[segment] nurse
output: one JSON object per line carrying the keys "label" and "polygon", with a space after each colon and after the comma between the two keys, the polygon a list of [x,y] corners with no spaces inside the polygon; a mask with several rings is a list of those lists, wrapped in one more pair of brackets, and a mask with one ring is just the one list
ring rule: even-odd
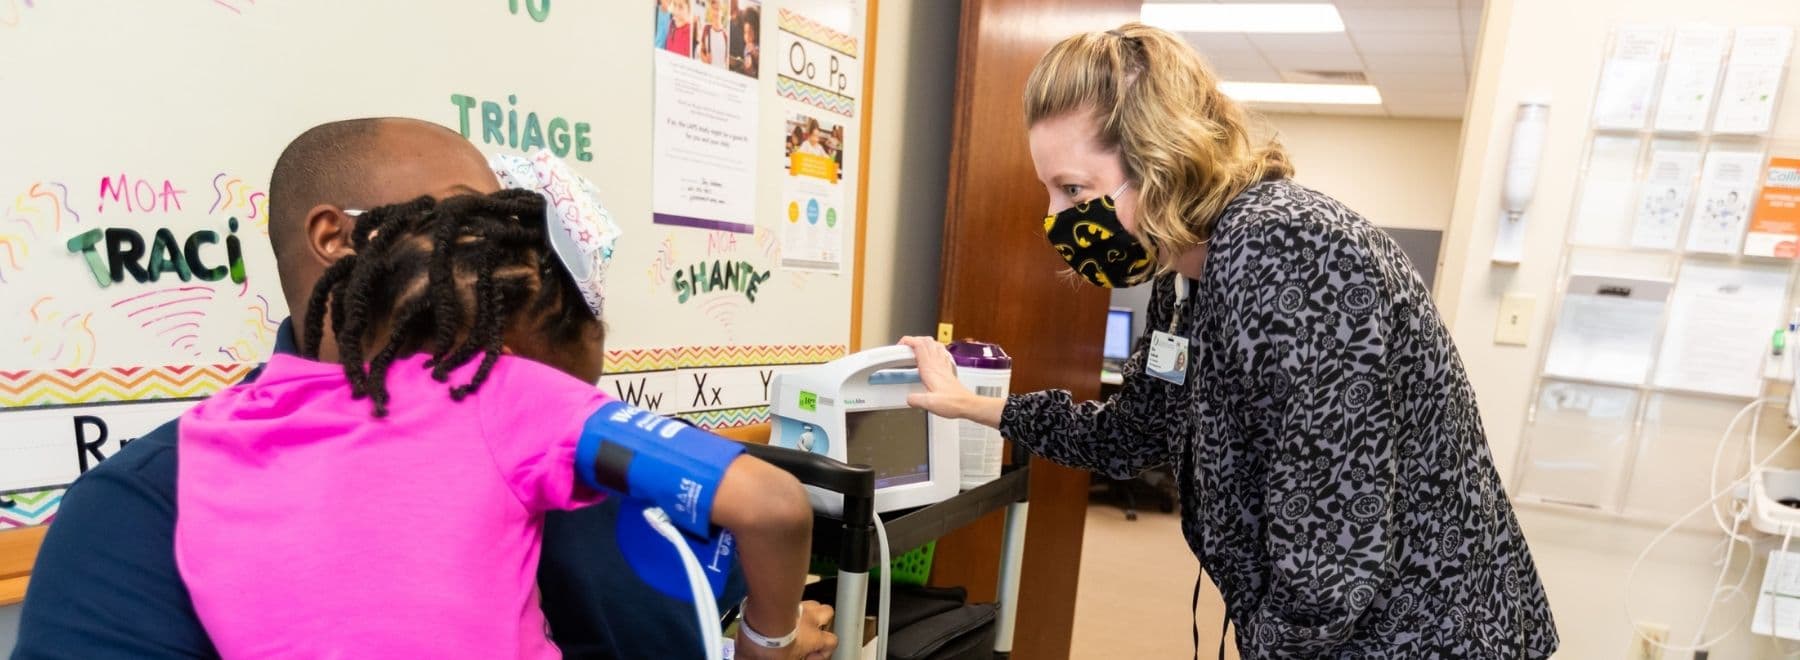
{"label": "nurse", "polygon": [[1545,658],[1557,648],[1558,638],[1537,571],[1497,474],[1466,373],[1427,289],[1398,246],[1369,221],[1330,197],[1296,184],[1280,145],[1253,143],[1243,109],[1220,91],[1216,76],[1189,45],[1168,32],[1135,23],[1065,39],[1041,58],[1024,92],[1030,153],[1049,198],[1048,216],[1032,222],[1079,277],[1101,288],[1153,284],[1147,336],[1138,338],[1120,391],[1104,402],[1077,402],[1065,391],[1032,392],[1001,399],[975,396],[958,382],[948,352],[929,338],[910,337],[928,391],[911,402],[938,415],[986,423],[1045,459],[1122,478],[1168,464],[1181,483],[1183,535],[1223,595],[1243,658]]}

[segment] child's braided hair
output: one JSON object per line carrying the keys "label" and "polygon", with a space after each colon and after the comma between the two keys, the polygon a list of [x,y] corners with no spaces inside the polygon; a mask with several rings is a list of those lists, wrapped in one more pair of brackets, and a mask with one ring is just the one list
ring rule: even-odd
{"label": "child's braided hair", "polygon": [[429,350],[433,378],[447,383],[450,373],[480,355],[481,364],[469,382],[450,389],[457,401],[478,389],[501,354],[505,330],[528,315],[551,344],[574,342],[599,324],[547,240],[545,200],[535,192],[512,189],[488,195],[466,195],[437,200],[427,197],[372,209],[359,217],[351,237],[354,253],[329,267],[316,285],[310,300],[303,344],[308,357],[317,358],[327,309],[344,370],[356,398],[371,398],[376,418],[385,416],[390,398],[384,375],[396,359]]}

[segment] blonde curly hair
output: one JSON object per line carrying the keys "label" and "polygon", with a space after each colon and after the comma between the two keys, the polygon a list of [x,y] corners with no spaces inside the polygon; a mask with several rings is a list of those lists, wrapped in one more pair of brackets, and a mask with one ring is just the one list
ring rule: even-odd
{"label": "blonde curly hair", "polygon": [[1291,177],[1294,172],[1281,145],[1274,140],[1253,146],[1247,112],[1219,89],[1219,79],[1198,53],[1178,36],[1134,21],[1113,30],[1076,35],[1061,41],[1042,57],[1027,80],[1024,99],[1027,126],[1074,112],[1092,113],[1098,123],[1098,139],[1103,146],[1120,152],[1128,178],[1138,190],[1137,226],[1166,269],[1174,257],[1209,240],[1216,221],[1229,202],[1254,183]]}

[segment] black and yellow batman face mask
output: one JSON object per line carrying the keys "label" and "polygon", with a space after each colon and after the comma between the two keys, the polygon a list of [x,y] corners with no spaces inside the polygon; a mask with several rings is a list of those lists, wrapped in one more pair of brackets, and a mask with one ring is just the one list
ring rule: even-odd
{"label": "black and yellow batman face mask", "polygon": [[1125,229],[1116,212],[1114,197],[1125,189],[1123,185],[1114,194],[1089,200],[1044,218],[1045,235],[1053,247],[1075,272],[1094,285],[1108,288],[1131,287],[1148,280],[1154,275],[1153,261],[1147,249]]}

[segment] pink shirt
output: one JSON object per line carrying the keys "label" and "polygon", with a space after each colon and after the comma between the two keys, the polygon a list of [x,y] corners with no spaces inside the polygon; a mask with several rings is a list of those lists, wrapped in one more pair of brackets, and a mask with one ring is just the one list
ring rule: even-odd
{"label": "pink shirt", "polygon": [[353,400],[341,366],[277,355],[256,382],[233,387],[199,404],[180,421],[175,557],[200,619],[225,658],[559,658],[560,652],[549,640],[535,587],[543,512],[597,503],[599,495],[576,483],[573,459],[583,421],[608,400],[598,389],[540,363],[502,357],[481,389],[460,403],[450,400],[449,387],[468,382],[475,365],[458,370],[447,383],[432,380],[421,355],[395,363],[385,380],[392,395],[388,418],[373,419],[369,400]]}

